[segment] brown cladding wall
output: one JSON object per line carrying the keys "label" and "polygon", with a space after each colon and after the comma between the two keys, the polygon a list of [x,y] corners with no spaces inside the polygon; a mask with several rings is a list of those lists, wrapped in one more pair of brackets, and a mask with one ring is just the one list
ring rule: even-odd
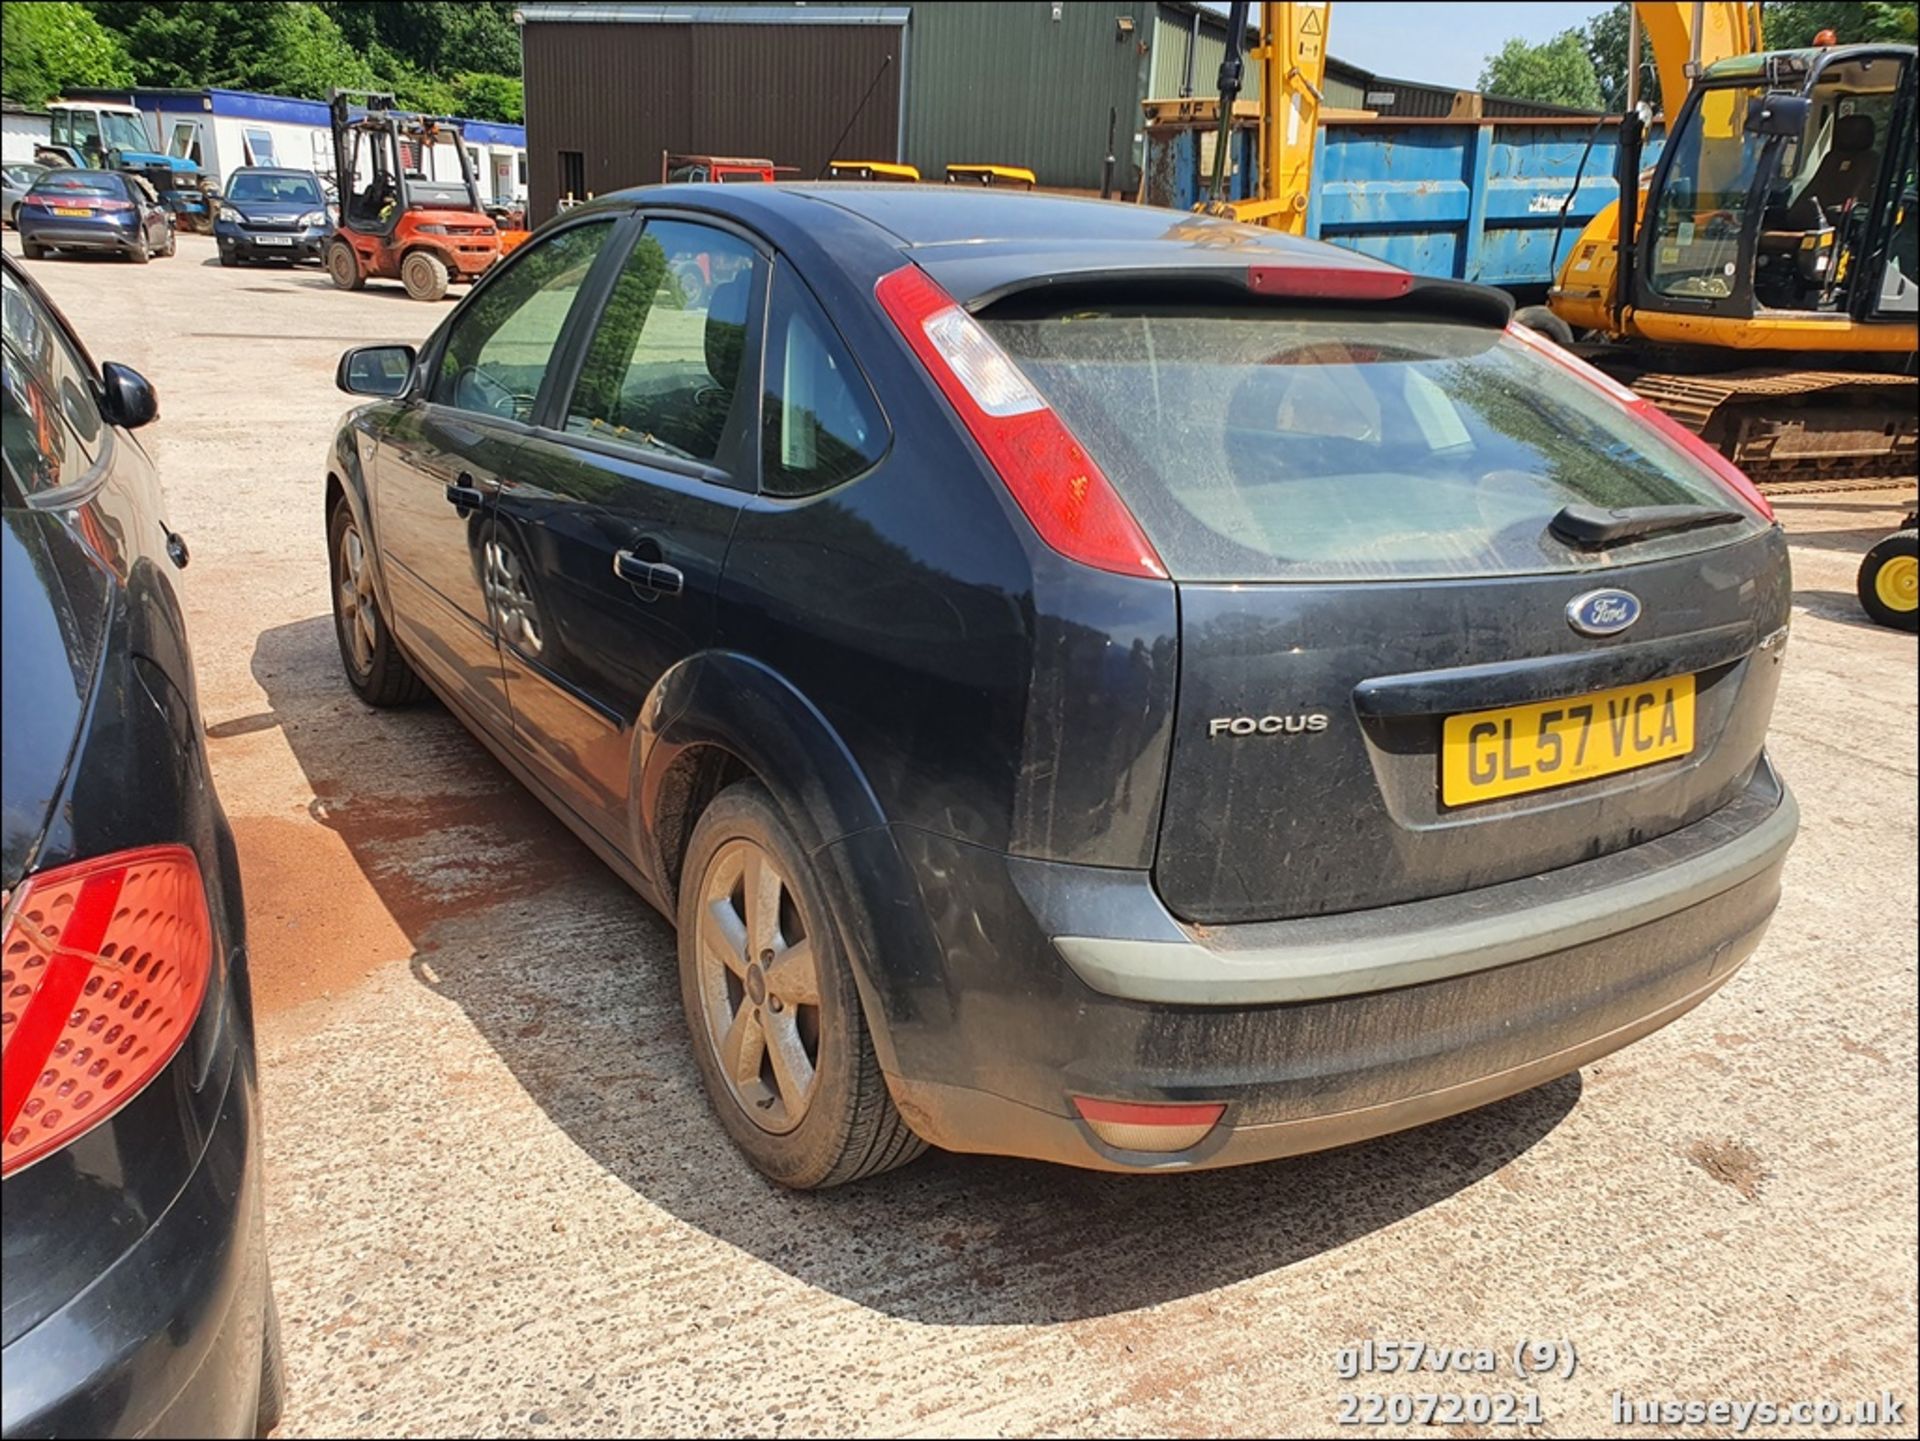
{"label": "brown cladding wall", "polygon": [[[761,156],[814,177],[851,119],[853,123],[839,153],[856,158],[892,160],[897,152],[902,29],[892,25],[822,25],[598,23],[536,21],[523,28],[530,203],[535,221],[551,215],[562,192],[560,153],[579,152],[586,189],[595,194],[660,180],[661,152]],[[765,102],[773,95],[792,99],[775,115]],[[872,84],[874,90],[855,118],[853,111]]]}

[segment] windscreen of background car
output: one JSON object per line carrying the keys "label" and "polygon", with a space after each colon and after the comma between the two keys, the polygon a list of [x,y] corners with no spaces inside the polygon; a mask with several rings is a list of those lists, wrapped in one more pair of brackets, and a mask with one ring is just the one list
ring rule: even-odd
{"label": "windscreen of background car", "polygon": [[277,203],[298,204],[319,208],[323,203],[318,187],[312,179],[304,176],[240,175],[233,176],[226,198],[231,202],[263,204]]}
{"label": "windscreen of background car", "polygon": [[1579,551],[1551,537],[1548,523],[1569,502],[1612,507],[1731,503],[1715,480],[1594,387],[1494,330],[1440,321],[1391,320],[1349,311],[1142,309],[981,320],[1055,407],[1120,492],[1176,580],[1421,578],[1573,571],[1712,548],[1752,535],[1760,520],[1661,534],[1612,551]]}

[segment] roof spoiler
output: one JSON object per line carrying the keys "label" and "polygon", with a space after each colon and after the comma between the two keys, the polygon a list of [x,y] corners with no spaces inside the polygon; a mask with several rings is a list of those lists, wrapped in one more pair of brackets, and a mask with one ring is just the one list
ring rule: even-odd
{"label": "roof spoiler", "polygon": [[1382,264],[1341,264],[1259,263],[1248,266],[1206,266],[1120,268],[1046,273],[1011,281],[974,294],[962,303],[974,314],[1016,298],[1053,307],[1132,290],[1209,292],[1224,298],[1231,295],[1410,309],[1492,329],[1505,329],[1515,310],[1513,298],[1503,290],[1473,282],[1423,277]]}

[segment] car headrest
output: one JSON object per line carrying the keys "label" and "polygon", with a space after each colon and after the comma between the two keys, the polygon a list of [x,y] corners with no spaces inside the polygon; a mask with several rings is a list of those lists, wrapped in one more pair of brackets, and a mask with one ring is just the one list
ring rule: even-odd
{"label": "car headrest", "polygon": [[1876,129],[1872,117],[1864,114],[1854,114],[1839,118],[1835,126],[1833,147],[1839,151],[1852,154],[1870,150],[1874,144]]}
{"label": "car headrest", "polygon": [[717,385],[730,390],[736,381],[744,348],[744,337],[751,294],[751,270],[746,270],[715,287],[710,295],[704,339],[706,366]]}

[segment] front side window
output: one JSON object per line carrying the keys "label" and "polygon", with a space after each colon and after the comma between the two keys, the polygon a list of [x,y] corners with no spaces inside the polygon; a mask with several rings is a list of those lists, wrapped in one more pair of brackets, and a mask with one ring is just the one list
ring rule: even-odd
{"label": "front side window", "polygon": [[31,495],[78,481],[90,470],[102,440],[103,423],[88,383],[88,369],[53,320],[11,272],[2,272],[4,289],[0,296],[0,391],[6,459],[23,491]]}
{"label": "front side window", "polygon": [[1498,331],[1415,316],[1397,319],[1361,312],[1143,307],[1026,318],[983,317],[983,324],[1053,405],[1116,487],[1176,579],[1222,581],[1474,577],[1592,569],[1707,549],[1756,534],[1758,519],[1652,536],[1623,553],[1582,552],[1557,541],[1549,526],[1563,507],[1736,506],[1714,478],[1607,394]]}
{"label": "front side window", "polygon": [[454,321],[438,362],[430,392],[431,401],[469,412],[523,421],[529,421],[548,365],[575,298],[613,227],[611,218],[574,227],[531,244],[516,255],[509,268],[476,293]]}
{"label": "front side window", "polygon": [[886,450],[886,426],[870,389],[811,292],[788,267],[781,266],[774,276],[766,353],[766,376],[762,412],[762,487],[768,495],[797,496],[823,491],[871,468]]}
{"label": "front side window", "polygon": [[625,263],[598,322],[571,399],[565,427],[571,432],[633,444],[682,459],[711,463],[718,457],[743,365],[757,253],[744,241],[706,226],[677,221],[650,221]]}

